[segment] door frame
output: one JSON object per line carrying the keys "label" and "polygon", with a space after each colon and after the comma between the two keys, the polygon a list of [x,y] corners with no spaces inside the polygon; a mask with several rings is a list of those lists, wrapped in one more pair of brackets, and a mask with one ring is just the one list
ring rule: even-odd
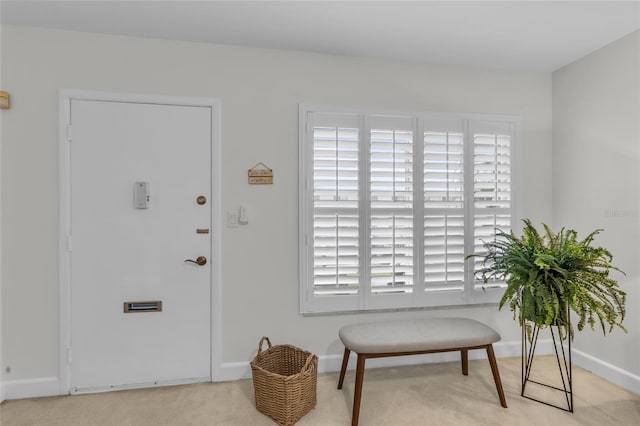
{"label": "door frame", "polygon": [[210,362],[211,380],[215,381],[219,378],[222,359],[222,341],[221,264],[220,260],[221,250],[221,233],[222,227],[221,210],[221,103],[219,98],[205,97],[184,97],[84,90],[60,89],[59,95],[59,274],[59,395],[70,395],[70,364],[72,360],[71,345],[71,319],[70,315],[71,305],[71,263],[70,239],[71,221],[71,164],[70,157],[71,153],[72,129],[70,125],[71,113],[71,101],[76,100],[169,105],[180,106],[209,107],[211,111],[211,228],[211,270],[210,283],[211,287]]}

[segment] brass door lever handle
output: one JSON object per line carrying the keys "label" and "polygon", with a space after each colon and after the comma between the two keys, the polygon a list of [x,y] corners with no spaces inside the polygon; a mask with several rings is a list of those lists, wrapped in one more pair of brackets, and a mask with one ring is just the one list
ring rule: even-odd
{"label": "brass door lever handle", "polygon": [[189,262],[194,263],[200,266],[206,265],[207,261],[206,257],[202,256],[199,256],[196,260],[188,259],[187,259],[183,262]]}

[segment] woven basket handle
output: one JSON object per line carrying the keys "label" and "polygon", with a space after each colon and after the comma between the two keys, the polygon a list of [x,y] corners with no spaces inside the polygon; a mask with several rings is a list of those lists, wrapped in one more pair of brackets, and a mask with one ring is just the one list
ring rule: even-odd
{"label": "woven basket handle", "polygon": [[268,345],[268,349],[269,349],[273,346],[272,345],[268,337],[264,336],[260,339],[259,344],[258,351],[258,355],[262,353],[263,349],[262,350],[263,343],[266,339]]}
{"label": "woven basket handle", "polygon": [[313,364],[314,354],[310,354],[307,358],[305,363],[302,369],[302,372],[312,372],[313,370]]}

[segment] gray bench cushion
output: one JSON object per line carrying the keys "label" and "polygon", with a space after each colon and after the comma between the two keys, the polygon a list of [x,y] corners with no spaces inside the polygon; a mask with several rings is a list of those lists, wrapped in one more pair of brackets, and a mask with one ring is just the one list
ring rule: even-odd
{"label": "gray bench cushion", "polygon": [[348,325],[341,328],[339,332],[339,336],[345,347],[360,354],[410,352],[451,349],[487,345],[501,340],[499,334],[491,328],[475,320],[462,318],[432,318],[430,319],[422,319],[380,322]]}

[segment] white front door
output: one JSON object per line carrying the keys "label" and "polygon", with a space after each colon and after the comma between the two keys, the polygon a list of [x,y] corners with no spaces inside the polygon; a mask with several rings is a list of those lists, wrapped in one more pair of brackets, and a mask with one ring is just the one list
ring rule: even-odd
{"label": "white front door", "polygon": [[70,156],[70,277],[69,281],[70,347],[69,381],[71,393],[211,380],[211,170],[212,116],[210,107],[110,101],[72,100],[70,114],[71,129]]}

